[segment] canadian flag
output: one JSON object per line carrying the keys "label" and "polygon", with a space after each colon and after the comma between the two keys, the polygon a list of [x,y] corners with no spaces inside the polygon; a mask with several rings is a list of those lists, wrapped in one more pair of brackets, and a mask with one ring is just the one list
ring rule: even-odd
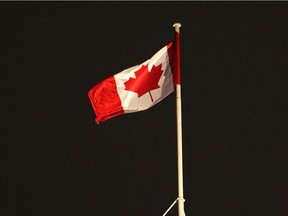
{"label": "canadian flag", "polygon": [[96,122],[99,123],[121,114],[136,112],[145,110],[153,106],[162,100],[174,91],[174,86],[175,82],[173,78],[174,74],[174,62],[175,48],[174,43],[171,42],[156,53],[153,57],[139,65],[128,68],[108,78],[97,84],[89,90],[88,95],[96,115]]}

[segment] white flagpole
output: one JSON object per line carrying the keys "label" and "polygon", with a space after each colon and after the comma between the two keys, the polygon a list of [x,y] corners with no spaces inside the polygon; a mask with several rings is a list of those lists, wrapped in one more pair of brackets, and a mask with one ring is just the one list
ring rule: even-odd
{"label": "white flagpole", "polygon": [[182,120],[181,99],[181,95],[180,74],[180,29],[181,25],[180,23],[176,23],[172,26],[175,28],[175,38],[176,52],[175,56],[176,80],[176,101],[177,123],[177,143],[178,165],[178,216],[185,216],[184,207],[184,203],[183,180],[183,163],[182,142]]}

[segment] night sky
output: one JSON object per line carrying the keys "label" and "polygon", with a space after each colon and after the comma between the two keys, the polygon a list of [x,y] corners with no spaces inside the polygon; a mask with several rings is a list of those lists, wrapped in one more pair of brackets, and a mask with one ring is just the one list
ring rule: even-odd
{"label": "night sky", "polygon": [[[0,160],[0,216],[7,216],[152,216],[162,215],[177,197],[177,158],[175,92],[156,105],[145,111],[116,117],[99,124],[95,124],[95,115],[87,94],[90,88],[107,77],[145,61],[174,39],[174,22],[181,22],[181,69],[182,91],[185,211],[187,216],[264,216],[288,216],[288,178],[287,169],[288,139],[287,135],[288,37],[288,2],[0,2],[1,133]],[[167,216],[178,215],[176,205]]]}

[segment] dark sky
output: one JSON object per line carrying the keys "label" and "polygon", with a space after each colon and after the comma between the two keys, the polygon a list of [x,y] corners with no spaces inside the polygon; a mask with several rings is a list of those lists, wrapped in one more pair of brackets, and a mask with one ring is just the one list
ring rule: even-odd
{"label": "dark sky", "polygon": [[[254,216],[258,215],[281,216],[288,215],[287,136],[287,115],[288,27],[288,2],[55,2],[0,2],[1,87],[0,216],[113,216],[117,215],[132,216],[162,215],[169,206],[177,197],[177,163],[175,97],[174,93],[147,111],[119,116],[97,125],[94,120],[95,115],[87,95],[90,88],[107,77],[147,60],[161,48],[174,39],[173,23],[181,21],[181,51],[184,170],[184,191],[186,216]],[[168,215],[177,215],[177,206]]]}

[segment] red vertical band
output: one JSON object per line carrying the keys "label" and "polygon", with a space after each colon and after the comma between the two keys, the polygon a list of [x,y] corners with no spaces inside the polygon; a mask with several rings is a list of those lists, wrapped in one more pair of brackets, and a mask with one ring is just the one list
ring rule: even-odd
{"label": "red vertical band", "polygon": [[112,76],[99,83],[89,90],[88,95],[96,115],[96,122],[99,123],[121,114],[124,114],[124,111],[122,107],[121,101],[118,94],[117,89],[116,83],[114,77],[115,76]]}
{"label": "red vertical band", "polygon": [[175,70],[173,74],[173,79],[175,84],[179,84],[179,86],[181,82],[180,77],[180,33],[176,31],[175,32],[175,48],[174,65],[174,70]]}

